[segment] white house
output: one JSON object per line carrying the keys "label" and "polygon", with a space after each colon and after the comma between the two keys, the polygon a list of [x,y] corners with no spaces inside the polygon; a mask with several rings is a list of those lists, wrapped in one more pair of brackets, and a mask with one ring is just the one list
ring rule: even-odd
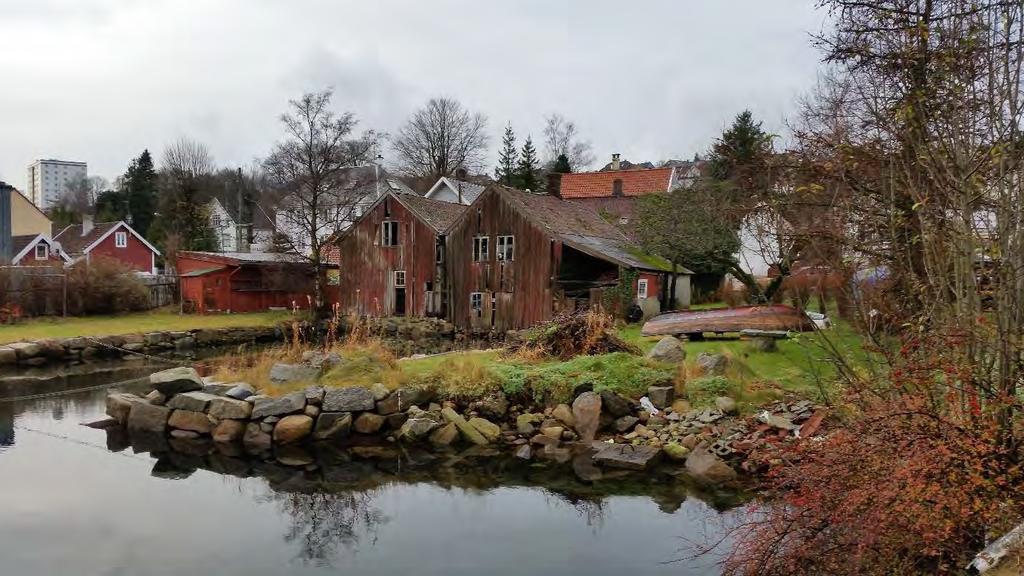
{"label": "white house", "polygon": [[452,203],[467,205],[471,204],[484,190],[485,186],[466,181],[448,177],[441,177],[431,188],[425,195],[426,198]]}

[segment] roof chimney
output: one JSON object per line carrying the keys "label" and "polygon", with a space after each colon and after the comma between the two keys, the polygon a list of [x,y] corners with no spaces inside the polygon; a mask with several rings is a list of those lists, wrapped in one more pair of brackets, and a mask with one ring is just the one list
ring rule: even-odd
{"label": "roof chimney", "polygon": [[86,213],[82,215],[82,235],[84,236],[92,230],[94,226],[94,222],[93,215]]}
{"label": "roof chimney", "polygon": [[620,160],[620,153],[613,153],[612,156],[611,166],[611,170],[615,170],[616,171],[621,169]]}
{"label": "roof chimney", "polygon": [[560,198],[560,189],[562,173],[552,172],[547,175],[547,193]]}

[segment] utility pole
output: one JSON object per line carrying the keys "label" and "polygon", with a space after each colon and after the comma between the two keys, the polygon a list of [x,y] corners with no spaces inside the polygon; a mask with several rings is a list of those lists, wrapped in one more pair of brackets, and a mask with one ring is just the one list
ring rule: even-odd
{"label": "utility pole", "polygon": [[[243,216],[243,193],[244,181],[241,167],[237,167],[238,182],[237,191],[237,200],[236,239],[236,250],[243,253],[242,244],[244,231]],[[249,252],[248,243],[247,241],[245,252]]]}

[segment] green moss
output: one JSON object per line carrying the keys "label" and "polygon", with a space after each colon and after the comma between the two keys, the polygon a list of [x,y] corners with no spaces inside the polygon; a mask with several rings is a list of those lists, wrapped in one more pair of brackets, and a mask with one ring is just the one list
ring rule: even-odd
{"label": "green moss", "polygon": [[647,253],[635,247],[627,247],[626,249],[628,253],[646,265],[654,269],[659,270],[668,271],[670,272],[674,269],[672,263],[666,259],[659,256]]}

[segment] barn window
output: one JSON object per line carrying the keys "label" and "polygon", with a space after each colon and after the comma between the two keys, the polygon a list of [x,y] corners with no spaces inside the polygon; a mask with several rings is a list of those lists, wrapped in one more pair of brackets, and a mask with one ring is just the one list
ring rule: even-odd
{"label": "barn window", "polygon": [[435,245],[435,263],[440,264],[444,262],[444,245],[439,238]]}
{"label": "barn window", "polygon": [[615,179],[613,182],[613,188],[612,195],[618,197],[623,196],[623,183],[621,179]]}
{"label": "barn window", "polygon": [[381,242],[382,246],[397,246],[399,242],[399,226],[397,221],[386,221],[381,223]]}
{"label": "barn window", "polygon": [[485,236],[479,236],[473,238],[473,262],[485,262],[489,260],[489,237]]}
{"label": "barn window", "polygon": [[427,292],[432,292],[433,290],[433,282],[431,281],[426,281],[424,285],[424,291]]}
{"label": "barn window", "polygon": [[470,294],[470,299],[471,309],[475,316],[480,317],[482,316],[482,310],[483,294],[480,292],[474,292]]}
{"label": "barn window", "polygon": [[405,271],[394,271],[394,283],[395,287],[406,287],[406,275]]}
{"label": "barn window", "polygon": [[49,252],[47,244],[37,244],[35,247],[35,260],[46,260],[49,256]]}
{"label": "barn window", "polygon": [[497,259],[500,261],[514,261],[514,236],[509,235],[507,236],[497,236]]}
{"label": "barn window", "polygon": [[639,279],[638,282],[637,299],[646,299],[648,296],[648,279]]}
{"label": "barn window", "polygon": [[115,246],[118,248],[127,248],[127,232],[119,231],[115,233]]}

